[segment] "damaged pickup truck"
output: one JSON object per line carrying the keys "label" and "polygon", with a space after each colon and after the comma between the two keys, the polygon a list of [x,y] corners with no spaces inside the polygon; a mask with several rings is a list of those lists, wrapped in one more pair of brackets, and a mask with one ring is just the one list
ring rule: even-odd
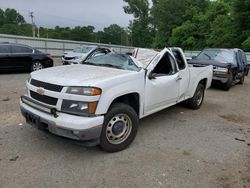
{"label": "damaged pickup truck", "polygon": [[110,53],[104,56],[100,56],[94,57],[78,65],[74,65],[55,67],[31,73],[31,77],[26,83],[28,91],[27,94],[21,97],[20,104],[21,111],[27,122],[41,129],[45,129],[57,135],[77,140],[91,141],[96,144],[100,144],[102,149],[109,152],[114,152],[122,150],[129,146],[136,136],[140,119],[173,105],[185,101],[190,108],[197,109],[202,105],[205,91],[211,85],[212,73],[212,66],[202,67],[196,67],[188,66],[182,50],[179,48],[166,48],[159,52],[148,49],[136,49],[133,56],[124,55],[115,53]]}

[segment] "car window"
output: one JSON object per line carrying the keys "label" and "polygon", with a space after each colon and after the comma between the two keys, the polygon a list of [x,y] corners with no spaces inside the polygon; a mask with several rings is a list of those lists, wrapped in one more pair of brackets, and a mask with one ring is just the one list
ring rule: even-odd
{"label": "car window", "polygon": [[0,53],[10,53],[10,46],[8,45],[0,45]]}
{"label": "car window", "polygon": [[162,75],[160,76],[167,75],[171,75],[177,72],[175,60],[173,58],[169,53],[165,53],[164,55],[156,66],[153,71],[153,73],[156,73],[158,75]]}
{"label": "car window", "polygon": [[244,64],[247,64],[247,58],[245,53],[243,52],[245,51],[240,50],[241,56],[242,56],[242,60]]}
{"label": "car window", "polygon": [[33,49],[23,46],[11,46],[12,49],[12,53],[32,53],[33,51]]}

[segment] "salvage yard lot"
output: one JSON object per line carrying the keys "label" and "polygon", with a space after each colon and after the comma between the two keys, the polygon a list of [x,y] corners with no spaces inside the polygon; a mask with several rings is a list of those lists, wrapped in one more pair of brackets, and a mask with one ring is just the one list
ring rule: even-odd
{"label": "salvage yard lot", "polygon": [[133,144],[126,150],[111,154],[101,151],[98,147],[86,148],[77,143],[69,141],[69,140],[39,131],[26,124],[19,111],[19,96],[25,93],[25,81],[30,75],[25,73],[17,73],[15,74],[0,74],[0,187],[191,187],[250,187],[250,78],[246,78],[244,86],[236,85],[228,92],[213,88],[209,89],[206,93],[204,103],[200,110],[194,111],[186,108],[182,105],[175,106],[150,116],[140,121],[140,128]]}

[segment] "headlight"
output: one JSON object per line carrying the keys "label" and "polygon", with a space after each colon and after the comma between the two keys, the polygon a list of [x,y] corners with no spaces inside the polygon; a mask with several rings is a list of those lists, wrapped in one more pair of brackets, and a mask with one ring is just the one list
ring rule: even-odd
{"label": "headlight", "polygon": [[214,70],[214,71],[219,72],[228,73],[228,68],[215,67]]}
{"label": "headlight", "polygon": [[63,100],[62,105],[61,111],[62,109],[62,111],[67,113],[79,115],[94,114],[97,106],[97,102],[87,102],[75,101],[67,100]]}
{"label": "headlight", "polygon": [[93,96],[100,95],[101,93],[101,89],[92,87],[69,87],[66,92],[66,93],[71,94],[82,95]]}

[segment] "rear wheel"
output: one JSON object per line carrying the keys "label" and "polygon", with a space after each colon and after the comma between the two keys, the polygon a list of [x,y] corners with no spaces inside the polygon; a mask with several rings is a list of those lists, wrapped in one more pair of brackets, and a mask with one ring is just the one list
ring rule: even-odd
{"label": "rear wheel", "polygon": [[34,61],[31,66],[31,71],[35,71],[40,70],[44,68],[42,63],[39,61]]}
{"label": "rear wheel", "polygon": [[113,105],[107,114],[106,114],[104,122],[100,139],[100,143],[101,147],[104,151],[111,152],[115,152],[120,151],[126,148],[131,144],[135,137],[137,132],[139,122],[138,117],[136,113],[133,108],[128,105],[122,103],[118,103]]}
{"label": "rear wheel", "polygon": [[203,102],[205,90],[205,86],[204,85],[200,83],[199,85],[198,83],[198,85],[195,92],[194,96],[187,101],[187,106],[192,109],[196,109],[195,110],[200,108]]}

